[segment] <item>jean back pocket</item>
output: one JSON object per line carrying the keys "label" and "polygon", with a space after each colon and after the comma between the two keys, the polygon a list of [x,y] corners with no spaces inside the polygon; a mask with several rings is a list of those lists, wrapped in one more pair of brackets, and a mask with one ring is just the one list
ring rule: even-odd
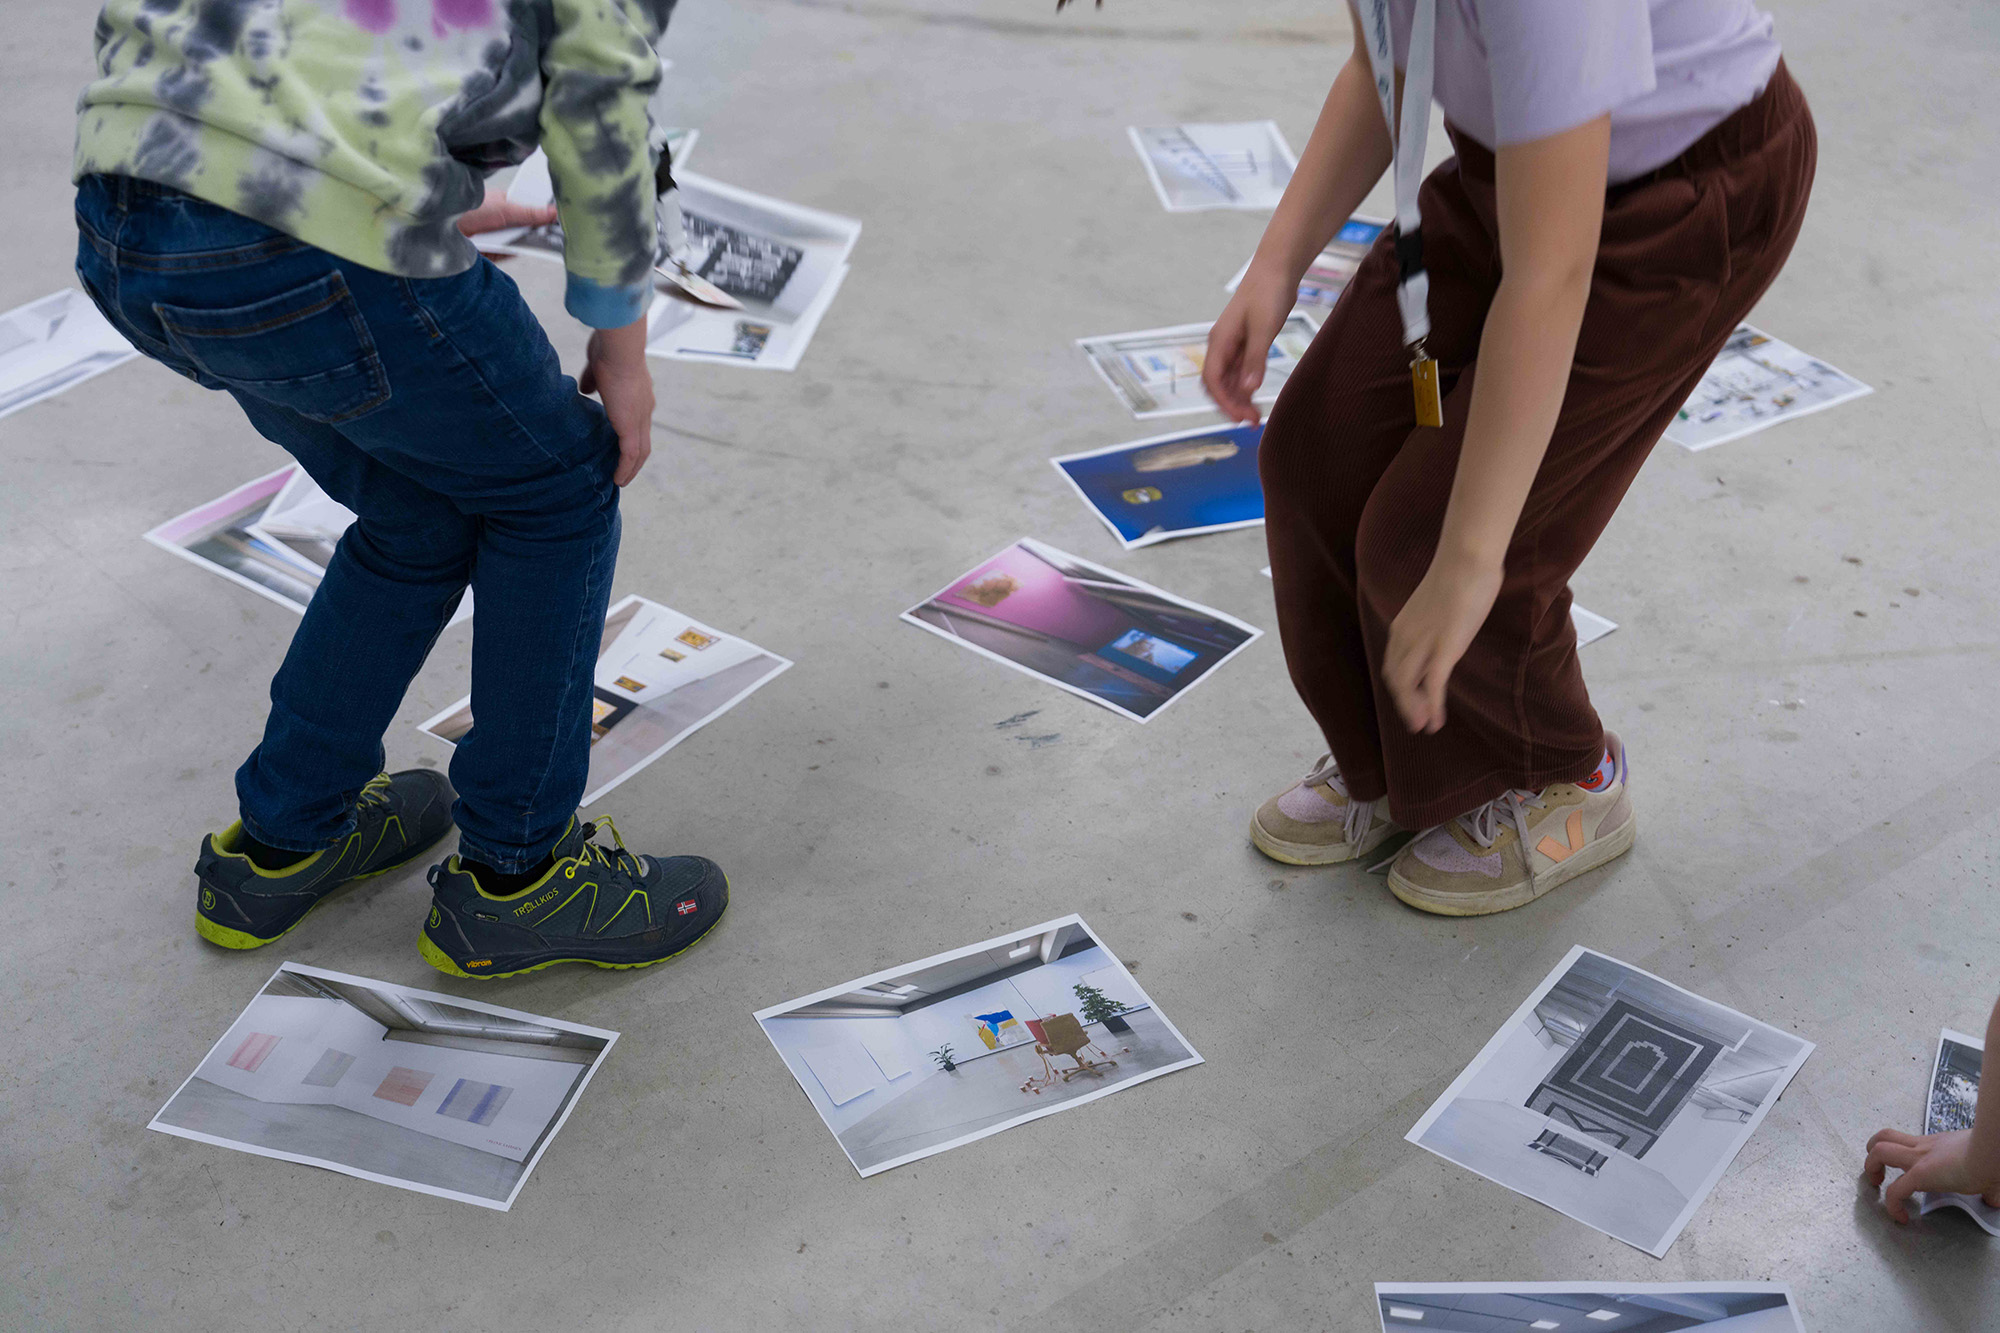
{"label": "jean back pocket", "polygon": [[389,382],[378,351],[342,274],[336,270],[319,279],[256,303],[223,309],[200,309],[157,303],[152,307],[172,345],[208,376],[230,388],[333,425],[379,408],[390,396]]}

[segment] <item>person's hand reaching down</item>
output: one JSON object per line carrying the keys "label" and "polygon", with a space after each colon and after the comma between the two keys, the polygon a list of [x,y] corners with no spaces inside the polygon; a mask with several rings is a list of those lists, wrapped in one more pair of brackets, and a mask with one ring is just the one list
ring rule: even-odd
{"label": "person's hand reaching down", "polygon": [[1887,1167],[1897,1167],[1902,1173],[1888,1185],[1882,1199],[1885,1208],[1898,1224],[1910,1221],[1908,1199],[1917,1191],[1978,1195],[1987,1205],[2000,1207],[2000,1172],[1990,1163],[1980,1164],[1973,1143],[1973,1129],[1919,1136],[1888,1128],[1879,1131],[1869,1140],[1864,1175],[1870,1187],[1881,1188]]}
{"label": "person's hand reaching down", "polygon": [[558,221],[558,210],[553,206],[530,206],[513,202],[502,192],[494,191],[489,184],[480,206],[459,217],[457,225],[463,235],[473,237],[489,232],[525,226],[546,225]]}
{"label": "person's hand reaching down", "polygon": [[1272,344],[1292,310],[1296,295],[1296,284],[1273,284],[1254,264],[1210,331],[1202,371],[1203,387],[1221,412],[1239,424],[1257,425],[1262,417],[1251,399],[1262,383]]}
{"label": "person's hand reaching down", "polygon": [[624,327],[594,331],[589,339],[586,364],[578,380],[580,392],[598,395],[619,438],[620,460],[613,479],[620,488],[630,483],[644,466],[651,452],[651,420],[655,405],[654,387],[645,359],[646,319],[642,318]]}

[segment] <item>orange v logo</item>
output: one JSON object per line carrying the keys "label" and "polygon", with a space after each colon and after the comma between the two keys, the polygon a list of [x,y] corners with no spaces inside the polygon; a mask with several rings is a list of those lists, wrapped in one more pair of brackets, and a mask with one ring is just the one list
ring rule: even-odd
{"label": "orange v logo", "polygon": [[1582,813],[1581,809],[1571,809],[1566,822],[1567,847],[1548,836],[1544,836],[1537,845],[1536,850],[1559,863],[1583,848],[1584,843]]}

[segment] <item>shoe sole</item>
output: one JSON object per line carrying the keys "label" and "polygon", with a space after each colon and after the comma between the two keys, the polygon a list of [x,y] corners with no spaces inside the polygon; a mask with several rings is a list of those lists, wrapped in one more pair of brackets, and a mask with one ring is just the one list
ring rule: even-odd
{"label": "shoe sole", "polygon": [[1385,825],[1378,831],[1373,831],[1359,844],[1343,842],[1330,845],[1299,843],[1279,838],[1265,830],[1253,813],[1250,823],[1250,837],[1253,844],[1264,855],[1281,863],[1299,866],[1317,866],[1343,863],[1366,856],[1395,833],[1393,826]]}
{"label": "shoe sole", "polygon": [[1636,813],[1621,828],[1592,843],[1545,873],[1538,884],[1532,880],[1508,888],[1473,894],[1437,894],[1401,876],[1392,866],[1387,883],[1394,896],[1409,906],[1428,913],[1445,916],[1466,917],[1495,914],[1524,906],[1575,878],[1610,862],[1633,847],[1636,833]]}
{"label": "shoe sole", "polygon": [[[606,970],[637,970],[651,967],[679,957],[709,937],[727,914],[725,909],[710,925],[675,952],[653,959],[636,962],[614,962],[582,957],[557,957],[505,972],[483,973],[468,972],[431,940],[427,930],[420,930],[418,952],[425,962],[446,975],[478,981],[491,981],[524,975],[565,963],[583,963]],[[729,887],[725,878],[725,894]]]}
{"label": "shoe sole", "polygon": [[258,937],[246,932],[222,926],[197,912],[196,931],[201,938],[220,947],[242,951],[257,949],[282,939],[300,926],[329,901],[344,894],[354,886],[405,867],[421,858],[450,832],[448,825],[446,831],[402,860],[344,881],[311,905],[291,926],[270,937]]}

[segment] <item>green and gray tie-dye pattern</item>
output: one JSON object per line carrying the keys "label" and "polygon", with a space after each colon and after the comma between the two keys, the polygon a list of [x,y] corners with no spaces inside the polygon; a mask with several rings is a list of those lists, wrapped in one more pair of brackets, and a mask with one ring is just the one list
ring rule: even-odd
{"label": "green and gray tie-dye pattern", "polygon": [[566,240],[570,311],[597,328],[628,323],[645,312],[660,233],[654,178],[656,137],[646,105],[661,76],[655,46],[676,0],[110,0],[96,24],[98,76],[81,95],[75,177],[105,171],[169,184],[371,268],[413,277],[445,276],[469,268],[477,255],[454,221],[481,200],[485,175],[524,159],[539,142],[547,153]]}

